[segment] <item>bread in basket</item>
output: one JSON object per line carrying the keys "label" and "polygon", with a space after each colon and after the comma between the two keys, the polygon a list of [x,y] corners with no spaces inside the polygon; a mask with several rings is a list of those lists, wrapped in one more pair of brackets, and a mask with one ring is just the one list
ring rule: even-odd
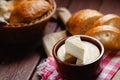
{"label": "bread in basket", "polygon": [[[56,4],[54,0],[44,0],[47,1],[49,4],[50,2],[51,7],[49,11],[48,11],[44,14],[41,16],[37,18],[31,19],[29,17],[28,21],[30,19],[31,21],[22,22],[18,23],[13,23],[13,19],[11,17],[10,22],[12,23],[5,25],[0,25],[0,44],[3,45],[12,45],[27,44],[37,42],[40,40],[43,40],[41,39],[42,37],[45,26],[48,21],[52,16],[55,12],[56,8]],[[19,19],[24,18],[20,16],[18,19],[21,20]],[[39,14],[41,13],[36,13]],[[33,6],[35,6],[34,4]]]}

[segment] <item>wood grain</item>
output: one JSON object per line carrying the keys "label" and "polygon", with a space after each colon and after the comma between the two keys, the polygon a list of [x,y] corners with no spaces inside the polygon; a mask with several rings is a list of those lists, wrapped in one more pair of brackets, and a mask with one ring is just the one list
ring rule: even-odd
{"label": "wood grain", "polygon": [[[51,22],[47,23],[47,24],[44,31],[44,35],[51,34],[49,33],[55,32],[57,25],[57,24],[54,20],[52,23],[52,19]],[[57,19],[53,19],[55,20]],[[55,16],[55,15],[54,14],[54,16]]]}
{"label": "wood grain", "polygon": [[40,58],[39,54],[34,54],[30,56],[25,58],[25,59],[18,61],[10,63],[1,63],[0,66],[0,80],[29,80],[36,66],[36,63],[37,65]]}
{"label": "wood grain", "polygon": [[[60,25],[61,23],[59,20],[59,19],[56,14],[57,13],[55,13],[46,26],[44,33],[44,35],[55,32]],[[56,0],[57,8],[62,7],[66,7],[67,8],[71,2],[71,0]]]}
{"label": "wood grain", "polygon": [[119,4],[118,0],[103,0],[103,2],[100,8],[100,12],[104,13],[105,14],[112,14],[110,13],[115,14],[116,14],[120,15],[120,2]]}
{"label": "wood grain", "polygon": [[69,8],[68,8],[72,14],[77,11],[83,9],[92,9],[99,10],[100,6],[101,6],[102,0],[97,1],[99,0],[72,0],[72,2]]}
{"label": "wood grain", "polygon": [[64,7],[68,8],[72,1],[73,0],[56,0],[57,7],[59,8],[60,7]]}

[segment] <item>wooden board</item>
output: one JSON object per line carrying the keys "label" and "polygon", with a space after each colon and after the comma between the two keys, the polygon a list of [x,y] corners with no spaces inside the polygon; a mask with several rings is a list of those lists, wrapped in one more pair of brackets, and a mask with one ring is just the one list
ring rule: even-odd
{"label": "wooden board", "polygon": [[67,37],[66,32],[67,31],[59,31],[61,32],[52,33],[47,35],[43,37],[43,45],[46,52],[47,56],[51,56],[52,54],[52,49],[55,43],[61,39]]}

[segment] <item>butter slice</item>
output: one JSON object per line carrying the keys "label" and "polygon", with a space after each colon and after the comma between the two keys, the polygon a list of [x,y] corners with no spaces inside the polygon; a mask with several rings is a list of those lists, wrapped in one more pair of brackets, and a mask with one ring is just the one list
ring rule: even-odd
{"label": "butter slice", "polygon": [[[100,52],[97,46],[92,43],[86,41],[82,41],[83,45],[84,46],[85,46],[84,56],[83,63],[82,64],[86,64],[90,63],[94,61],[99,57],[100,53]],[[76,64],[81,64],[81,59],[80,61],[78,58]]]}
{"label": "butter slice", "polygon": [[66,53],[65,48],[65,44],[63,45],[58,49],[57,54],[58,58],[62,61],[70,63],[76,63],[77,58],[74,57],[69,54]]}
{"label": "butter slice", "polygon": [[74,36],[67,38],[66,42],[65,40],[65,45],[66,53],[67,53],[81,60],[83,60],[84,56],[84,46],[83,46],[79,35],[75,35],[77,36]]}

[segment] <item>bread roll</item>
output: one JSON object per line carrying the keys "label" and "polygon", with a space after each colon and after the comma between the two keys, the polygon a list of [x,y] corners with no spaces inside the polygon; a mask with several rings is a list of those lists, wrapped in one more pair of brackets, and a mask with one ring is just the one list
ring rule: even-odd
{"label": "bread roll", "polygon": [[67,30],[73,35],[79,34],[83,34],[87,31],[93,27],[94,22],[98,19],[103,16],[103,14],[95,10],[89,9],[83,9],[85,10],[81,10],[72,15],[72,17],[68,20],[67,25]]}
{"label": "bread roll", "polygon": [[111,25],[120,29],[120,17],[118,15],[114,14],[109,14],[105,15],[97,20],[94,24],[93,26],[95,27],[103,25]]}
{"label": "bread roll", "polygon": [[50,3],[45,0],[32,0],[30,1],[24,1],[20,3],[20,4],[15,7],[11,15],[10,19],[10,23],[14,24],[15,23],[20,23],[29,22],[37,18],[42,16],[44,14],[51,9],[51,5],[49,4]]}
{"label": "bread roll", "polygon": [[105,25],[101,26],[95,27],[86,32],[85,35],[88,35],[96,38],[102,42],[105,48],[105,49],[116,50],[120,50],[120,30],[118,28],[108,25]]}

